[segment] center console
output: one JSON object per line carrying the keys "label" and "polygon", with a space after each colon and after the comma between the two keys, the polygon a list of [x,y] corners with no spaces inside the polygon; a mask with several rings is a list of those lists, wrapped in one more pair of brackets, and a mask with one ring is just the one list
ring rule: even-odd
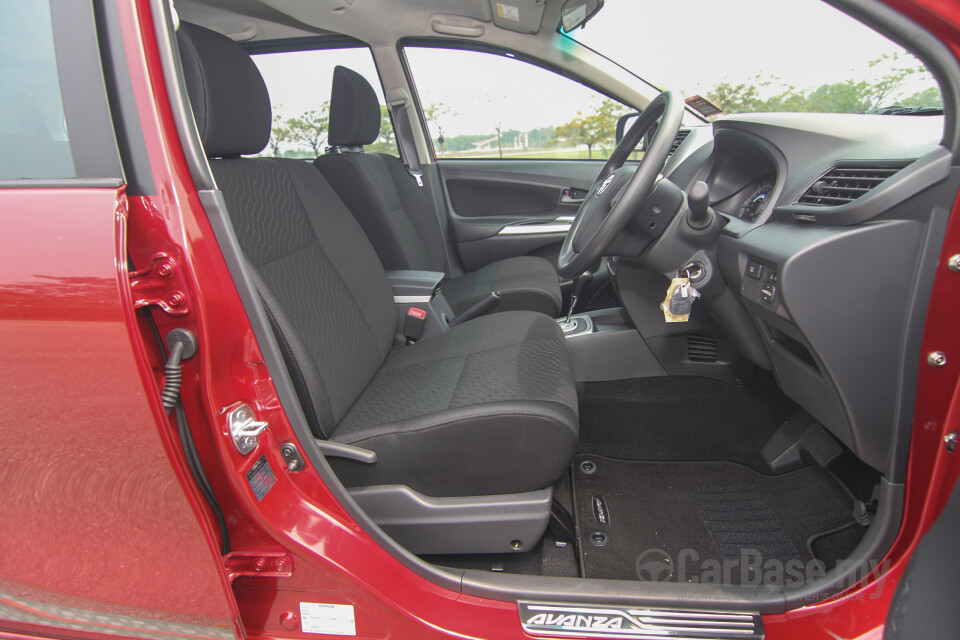
{"label": "center console", "polygon": [[577,382],[604,381],[640,377],[663,376],[667,374],[634,326],[625,310],[619,307],[571,315],[568,322],[565,318],[556,320],[564,333],[571,356],[574,375]]}

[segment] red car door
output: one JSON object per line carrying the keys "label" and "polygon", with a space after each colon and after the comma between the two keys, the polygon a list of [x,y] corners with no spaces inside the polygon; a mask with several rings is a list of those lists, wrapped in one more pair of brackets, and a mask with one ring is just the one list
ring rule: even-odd
{"label": "red car door", "polygon": [[145,163],[132,161],[143,144],[128,128],[113,132],[122,115],[119,102],[131,98],[129,82],[100,64],[100,47],[110,45],[106,24],[116,24],[116,6],[77,2],[20,0],[0,5],[0,73],[4,88],[0,103],[0,321],[0,393],[4,407],[0,484],[4,489],[0,520],[0,636],[88,637],[92,634],[142,638],[184,637],[226,640],[237,636],[236,617],[210,533],[197,514],[198,499],[186,491],[173,447],[156,428],[162,414],[156,395],[146,393],[131,332],[134,297],[127,272],[127,219],[132,200],[138,206],[158,192]]}

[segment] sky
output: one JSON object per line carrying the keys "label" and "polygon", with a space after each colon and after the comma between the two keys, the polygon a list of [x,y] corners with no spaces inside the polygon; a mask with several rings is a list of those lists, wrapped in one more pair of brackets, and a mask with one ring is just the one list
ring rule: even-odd
{"label": "sky", "polygon": [[[758,75],[806,90],[825,83],[876,78],[878,71],[868,67],[871,60],[903,50],[899,46],[819,0],[728,0],[606,0],[604,8],[582,29],[572,36],[658,87],[680,90],[684,95],[705,94],[719,82],[751,82]],[[411,72],[424,107],[434,102],[449,105],[451,113],[442,122],[445,135],[474,134],[495,135],[496,127],[526,131],[539,127],[562,124],[575,117],[578,111],[589,112],[602,97],[590,89],[515,59],[463,51],[407,50]],[[333,66],[341,63],[368,77],[383,103],[382,92],[369,51],[362,49],[255,56],[270,89],[272,101],[286,118],[328,101]],[[909,86],[907,96],[932,84],[928,77]]]}
{"label": "sky", "polygon": [[574,32],[573,37],[636,73],[661,89],[672,88],[694,93],[703,92],[725,78],[734,83],[751,80],[756,74],[769,75],[773,71],[787,83],[802,88],[814,88],[822,84],[871,75],[867,62],[886,54],[904,51],[901,47],[840,11],[818,0],[792,0],[785,2],[770,0],[731,0],[727,2],[712,0],[609,0],[601,11],[582,29]]}

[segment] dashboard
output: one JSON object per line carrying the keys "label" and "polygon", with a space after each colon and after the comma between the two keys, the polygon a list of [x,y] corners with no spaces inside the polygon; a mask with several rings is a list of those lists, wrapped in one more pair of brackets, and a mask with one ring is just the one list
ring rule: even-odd
{"label": "dashboard", "polygon": [[[825,114],[752,114],[727,116],[707,125],[691,129],[664,168],[664,175],[686,192],[696,180],[705,182],[722,227],[714,247],[701,252],[723,287],[706,282],[704,300],[721,332],[739,347],[738,351],[759,366],[772,370],[782,390],[873,468],[883,469],[897,443],[897,423],[910,417],[902,411],[912,400],[903,396],[902,372],[916,371],[921,328],[946,220],[960,181],[947,150],[940,145],[943,116],[910,117]],[[730,297],[739,303],[733,313]]]}

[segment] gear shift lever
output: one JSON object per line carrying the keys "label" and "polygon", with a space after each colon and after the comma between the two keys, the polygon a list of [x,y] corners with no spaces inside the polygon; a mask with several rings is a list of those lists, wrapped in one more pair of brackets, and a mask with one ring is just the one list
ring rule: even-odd
{"label": "gear shift lever", "polygon": [[569,324],[571,315],[580,296],[581,296],[584,289],[594,278],[594,273],[587,271],[573,279],[572,289],[569,308],[564,321],[564,324]]}

